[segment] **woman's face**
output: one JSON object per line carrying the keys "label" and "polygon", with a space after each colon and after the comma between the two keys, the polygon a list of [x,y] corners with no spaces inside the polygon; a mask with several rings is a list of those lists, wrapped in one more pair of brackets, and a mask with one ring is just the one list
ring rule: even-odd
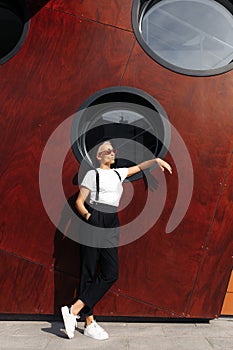
{"label": "woman's face", "polygon": [[108,163],[113,164],[115,161],[116,150],[113,148],[111,144],[105,144],[103,145],[102,145],[98,154],[97,155],[97,159],[101,162],[105,164]]}

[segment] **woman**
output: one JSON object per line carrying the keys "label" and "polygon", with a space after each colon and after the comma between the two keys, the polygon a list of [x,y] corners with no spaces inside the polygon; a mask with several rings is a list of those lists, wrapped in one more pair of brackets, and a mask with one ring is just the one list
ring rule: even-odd
{"label": "woman", "polygon": [[[93,312],[93,308],[96,304],[105,294],[118,278],[118,255],[119,223],[117,210],[123,190],[122,183],[124,179],[151,167],[157,163],[163,172],[165,168],[172,174],[172,169],[168,163],[159,158],[149,160],[128,168],[122,168],[112,169],[111,166],[115,161],[115,156],[116,152],[109,141],[105,141],[98,149],[96,157],[100,164],[98,169],[88,171],[83,180],[80,187],[80,191],[76,203],[76,207],[78,211],[87,222],[92,226],[104,228],[105,236],[108,241],[107,245],[103,247],[85,245],[81,245],[81,267],[79,296],[77,301],[69,308],[65,306],[61,308],[63,318],[66,331],[69,338],[73,338],[75,329],[76,319],[81,312],[85,317],[86,321],[84,331],[84,335],[100,340],[109,339],[108,333],[101,327],[97,323],[94,319]],[[91,205],[87,205],[86,201],[89,196]],[[98,275],[96,272],[97,264],[99,267]]]}

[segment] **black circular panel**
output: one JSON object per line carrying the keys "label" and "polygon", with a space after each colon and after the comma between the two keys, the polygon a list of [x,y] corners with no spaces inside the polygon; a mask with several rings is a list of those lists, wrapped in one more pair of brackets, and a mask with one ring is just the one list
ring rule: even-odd
{"label": "black circular panel", "polygon": [[15,55],[22,45],[26,37],[28,31],[29,25],[27,13],[27,9],[24,1],[14,1],[9,0],[7,1],[0,1],[0,64],[2,64],[9,60],[11,57]]}

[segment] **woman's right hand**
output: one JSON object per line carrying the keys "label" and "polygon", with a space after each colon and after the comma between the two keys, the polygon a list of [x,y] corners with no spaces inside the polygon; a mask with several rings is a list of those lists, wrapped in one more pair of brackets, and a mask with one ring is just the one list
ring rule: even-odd
{"label": "woman's right hand", "polygon": [[91,218],[91,213],[88,213],[86,216],[86,220],[89,221],[90,216]]}

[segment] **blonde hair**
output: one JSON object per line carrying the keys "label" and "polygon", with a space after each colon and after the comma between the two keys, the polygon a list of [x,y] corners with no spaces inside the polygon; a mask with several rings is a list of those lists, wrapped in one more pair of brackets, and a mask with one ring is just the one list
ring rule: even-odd
{"label": "blonde hair", "polygon": [[107,144],[111,146],[112,146],[111,142],[109,140],[107,141],[106,141],[101,144],[100,145],[97,150],[97,156],[101,151],[101,149],[103,145]]}

